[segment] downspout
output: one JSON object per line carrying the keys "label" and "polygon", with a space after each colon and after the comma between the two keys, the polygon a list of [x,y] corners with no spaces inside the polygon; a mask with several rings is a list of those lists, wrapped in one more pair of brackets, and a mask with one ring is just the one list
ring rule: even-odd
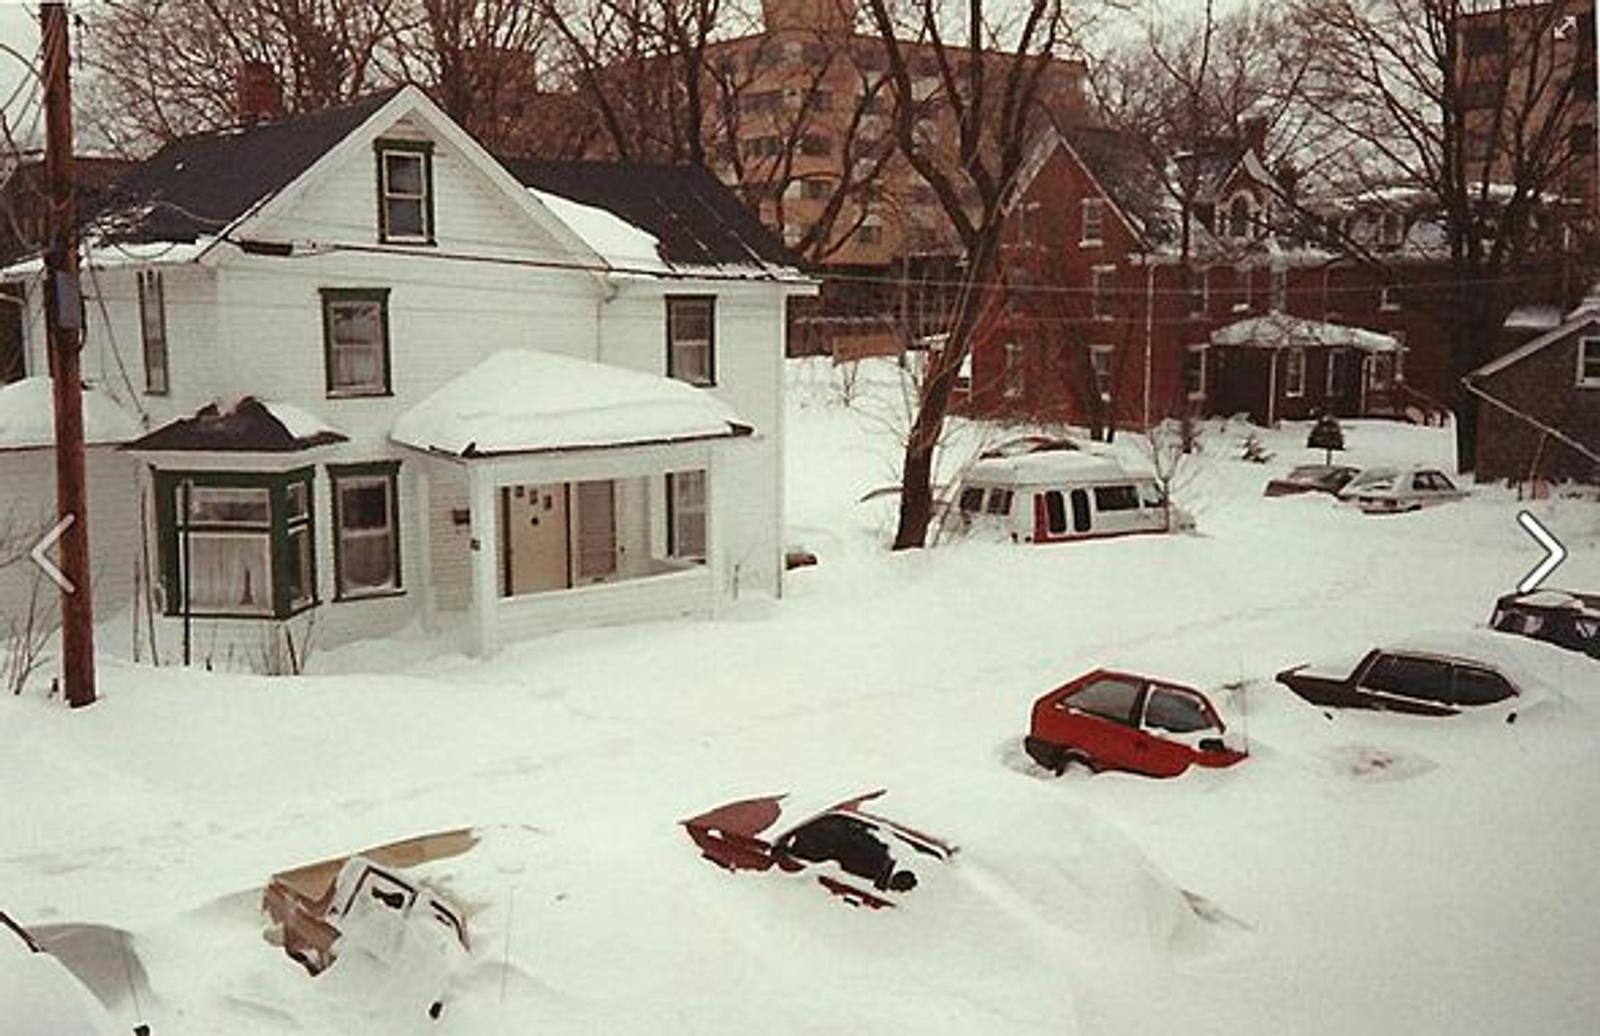
{"label": "downspout", "polygon": [[1155,266],[1146,258],[1146,305],[1143,395],[1143,428],[1148,431],[1152,427],[1151,422],[1153,346],[1153,283]]}

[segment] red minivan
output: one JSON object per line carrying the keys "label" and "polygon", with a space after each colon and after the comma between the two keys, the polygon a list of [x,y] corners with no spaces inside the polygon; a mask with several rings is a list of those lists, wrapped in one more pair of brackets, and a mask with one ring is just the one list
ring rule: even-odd
{"label": "red minivan", "polygon": [[1033,705],[1030,731],[1023,744],[1030,758],[1059,774],[1073,761],[1095,768],[1124,770],[1157,777],[1179,776],[1192,764],[1222,768],[1242,760],[1247,753],[1225,742],[1227,728],[1212,705],[1198,690],[1133,674],[1102,669],[1087,673],[1047,693]]}

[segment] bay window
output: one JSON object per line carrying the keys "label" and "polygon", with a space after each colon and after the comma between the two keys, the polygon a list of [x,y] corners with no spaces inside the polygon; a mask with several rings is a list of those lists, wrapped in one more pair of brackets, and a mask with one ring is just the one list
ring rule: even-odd
{"label": "bay window", "polygon": [[224,617],[287,617],[316,604],[316,594],[311,469],[279,473],[227,472],[158,472],[156,478],[159,537],[166,613]]}

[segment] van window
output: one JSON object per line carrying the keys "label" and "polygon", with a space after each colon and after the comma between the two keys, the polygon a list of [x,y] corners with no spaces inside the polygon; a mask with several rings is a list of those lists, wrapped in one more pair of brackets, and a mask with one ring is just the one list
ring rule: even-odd
{"label": "van window", "polygon": [[1044,494],[1045,506],[1048,532],[1055,534],[1061,534],[1067,532],[1067,525],[1064,501],[1061,492],[1052,490]]}
{"label": "van window", "polygon": [[1116,485],[1114,486],[1098,486],[1093,489],[1096,511],[1105,512],[1135,510],[1139,509],[1139,498],[1133,485]]}
{"label": "van window", "polygon": [[984,489],[977,487],[963,488],[959,501],[959,509],[965,513],[975,513],[981,510],[984,494]]}
{"label": "van window", "polygon": [[990,490],[986,510],[987,514],[998,515],[1009,514],[1012,498],[1012,490],[1008,489],[995,488]]}
{"label": "van window", "polygon": [[1071,492],[1071,506],[1073,521],[1073,531],[1077,533],[1089,532],[1091,523],[1088,494],[1085,489],[1076,489]]}

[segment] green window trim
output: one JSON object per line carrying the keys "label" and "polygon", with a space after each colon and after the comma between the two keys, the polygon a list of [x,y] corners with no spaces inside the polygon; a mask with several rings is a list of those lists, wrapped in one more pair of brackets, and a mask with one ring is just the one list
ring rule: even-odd
{"label": "green window trim", "polygon": [[[378,242],[413,245],[436,245],[433,165],[434,144],[429,141],[379,139],[374,142],[375,191],[377,206]],[[413,154],[421,157],[423,174],[424,234],[420,236],[392,236],[388,226],[387,195],[385,181],[384,156],[388,153]]]}
{"label": "green window trim", "polygon": [[[316,554],[314,467],[305,467],[283,472],[235,471],[154,471],[155,505],[163,591],[163,613],[168,616],[214,619],[287,619],[319,606]],[[185,486],[268,490],[269,518],[267,525],[257,530],[268,538],[272,607],[266,611],[186,610],[182,582],[183,533],[238,532],[238,525],[178,522],[179,501]],[[290,599],[290,534],[306,529],[309,576],[309,598],[298,605]],[[306,513],[304,518],[291,518],[288,507],[289,487],[304,486]]]}
{"label": "green window trim", "polygon": [[[334,601],[339,603],[404,596],[405,592],[402,563],[402,530],[399,485],[400,460],[389,460],[359,463],[326,465],[332,502],[332,524],[331,531],[334,560]],[[388,480],[390,535],[392,558],[393,583],[391,587],[347,591],[345,587],[342,501],[339,483],[356,478],[383,478]]]}
{"label": "green window trim", "polygon": [[[328,398],[378,398],[393,396],[392,346],[389,313],[390,288],[323,288],[319,290],[323,330],[326,391]],[[341,387],[336,381],[332,312],[333,305],[342,302],[370,302],[378,305],[382,342],[382,389],[375,389]]]}

